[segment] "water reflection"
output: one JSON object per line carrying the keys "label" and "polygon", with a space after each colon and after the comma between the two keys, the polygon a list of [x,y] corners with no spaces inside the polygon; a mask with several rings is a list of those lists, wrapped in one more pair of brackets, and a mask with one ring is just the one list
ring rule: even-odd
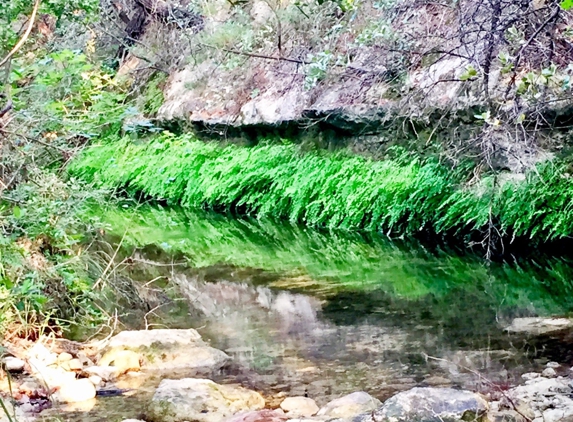
{"label": "water reflection", "polygon": [[554,259],[487,265],[477,257],[424,249],[421,245],[390,242],[382,237],[334,233],[323,233],[289,225],[236,219],[204,213],[190,213],[145,207],[136,211],[114,210],[100,211],[103,219],[110,223],[110,233],[123,236],[128,254],[136,250],[143,260],[166,263],[175,259],[187,261],[187,265],[172,268],[134,265],[137,278],[147,281],[161,274],[169,279],[190,306],[184,320],[163,321],[166,325],[196,327],[218,347],[233,355],[235,364],[225,376],[271,394],[285,391],[291,394],[308,394],[322,402],[332,397],[363,389],[383,399],[398,390],[418,385],[457,385],[469,388],[485,388],[489,381],[502,385],[514,383],[521,373],[530,371],[550,360],[569,363],[570,341],[561,337],[530,337],[508,333],[503,330],[516,316],[567,315],[573,310],[572,266],[564,259]]}

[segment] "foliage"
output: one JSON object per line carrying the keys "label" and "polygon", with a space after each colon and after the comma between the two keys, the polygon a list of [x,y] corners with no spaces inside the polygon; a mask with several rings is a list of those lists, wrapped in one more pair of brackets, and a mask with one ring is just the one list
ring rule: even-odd
{"label": "foliage", "polygon": [[468,169],[461,167],[454,171],[434,160],[423,161],[407,156],[392,160],[376,161],[339,154],[300,153],[295,145],[262,145],[250,148],[233,146],[221,147],[196,141],[189,134],[179,137],[166,133],[147,143],[135,143],[127,139],[116,142],[101,143],[85,150],[70,168],[70,173],[106,188],[122,188],[131,194],[142,193],[156,199],[191,208],[209,208],[217,210],[230,210],[255,216],[283,219],[318,227],[374,230],[395,233],[415,233],[421,231],[449,234],[487,231],[491,221],[502,236],[523,236],[548,240],[565,237],[573,234],[573,180],[563,176],[563,169],[550,162],[529,173],[526,183],[508,182],[500,184],[494,176],[484,178],[478,185],[464,186],[462,176]]}
{"label": "foliage", "polygon": [[123,87],[116,81],[108,70],[91,62],[86,55],[78,51],[62,50],[31,59],[24,59],[17,64],[12,73],[13,94],[16,110],[25,110],[19,121],[26,125],[30,134],[35,136],[50,134],[51,141],[63,147],[68,146],[70,137],[78,137],[89,139],[112,132],[117,133],[120,129],[127,107],[125,103],[126,94]]}
{"label": "foliage", "polygon": [[[0,294],[4,299],[0,308],[0,334],[8,330],[13,334],[32,336],[45,327],[66,327],[72,323],[90,326],[101,321],[103,315],[97,303],[98,295],[92,288],[99,266],[90,255],[84,253],[80,244],[86,241],[86,233],[93,233],[102,226],[97,217],[88,215],[87,204],[103,199],[103,192],[90,189],[74,180],[65,183],[51,173],[42,172],[33,176],[35,184],[21,184],[4,196],[5,201],[0,204],[0,226],[3,232],[0,253],[2,264],[0,268]],[[15,320],[21,323],[16,327],[12,326]]]}
{"label": "foliage", "polygon": [[[23,23],[25,18],[30,15],[34,2],[29,0],[5,0],[0,10],[0,54],[11,49],[16,42],[20,28],[18,22]],[[39,13],[53,15],[56,19],[56,23],[62,20],[73,21],[84,21],[92,19],[96,16],[99,9],[99,0],[45,0],[41,2]]]}

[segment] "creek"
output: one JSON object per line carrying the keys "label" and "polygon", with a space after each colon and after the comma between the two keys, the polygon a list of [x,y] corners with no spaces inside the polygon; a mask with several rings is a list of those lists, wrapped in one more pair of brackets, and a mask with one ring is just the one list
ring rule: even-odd
{"label": "creek", "polygon": [[[573,310],[573,266],[566,258],[539,257],[487,264],[480,256],[385,237],[373,233],[323,232],[285,223],[253,220],[206,212],[143,206],[133,209],[96,210],[109,225],[109,237],[129,258],[128,272],[132,278],[146,284],[155,304],[146,318],[132,318],[132,329],[153,325],[171,328],[195,328],[215,347],[223,350],[233,358],[233,364],[219,373],[208,375],[217,382],[238,383],[261,392],[269,399],[283,395],[308,395],[321,404],[350,392],[364,390],[383,401],[396,392],[418,386],[454,386],[482,392],[518,384],[523,373],[540,370],[551,360],[570,366],[573,362],[573,341],[567,334],[539,335],[509,332],[505,329],[515,318],[569,316]],[[149,396],[160,377],[149,377],[144,388],[122,402],[122,416],[133,416]],[[117,414],[118,398],[102,398],[91,413]]]}

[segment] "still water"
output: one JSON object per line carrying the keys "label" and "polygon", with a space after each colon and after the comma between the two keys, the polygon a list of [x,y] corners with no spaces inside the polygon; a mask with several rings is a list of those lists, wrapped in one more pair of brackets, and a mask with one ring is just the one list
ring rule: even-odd
{"label": "still water", "polygon": [[381,235],[318,231],[283,223],[242,219],[226,215],[142,206],[137,208],[97,210],[108,226],[109,238],[121,246],[127,259],[124,264],[132,277],[142,282],[139,292],[150,297],[150,314],[133,322],[133,329],[154,325],[173,328],[194,327],[214,346],[232,355],[234,364],[220,373],[210,375],[218,382],[236,382],[262,392],[270,402],[282,395],[309,395],[321,405],[330,399],[362,389],[383,400],[398,391],[417,386],[456,386],[484,392],[517,384],[522,373],[540,369],[549,361],[573,365],[573,342],[565,332],[542,336],[505,331],[515,318],[539,316],[569,316],[573,310],[573,264],[564,258],[539,257],[502,263],[486,263],[481,257],[412,242],[391,240]]}

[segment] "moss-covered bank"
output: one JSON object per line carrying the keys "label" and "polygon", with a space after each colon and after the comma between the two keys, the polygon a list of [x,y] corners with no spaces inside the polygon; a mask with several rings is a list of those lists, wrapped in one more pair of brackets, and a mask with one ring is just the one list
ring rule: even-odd
{"label": "moss-covered bank", "polygon": [[166,133],[148,142],[134,142],[128,138],[90,146],[70,165],[69,172],[101,187],[122,189],[131,194],[141,193],[155,199],[192,208],[209,208],[217,210],[231,210],[259,217],[279,218],[311,225],[331,228],[376,230],[398,234],[411,234],[421,231],[443,234],[460,234],[473,233],[483,237],[526,237],[542,241],[560,239],[573,234],[573,182],[557,164],[548,162],[530,172],[523,181],[500,181],[499,177],[489,176],[472,183],[468,182],[472,173],[469,167],[450,168],[434,159],[424,160],[410,156],[378,161],[354,156],[316,152],[302,154],[296,145],[260,145],[253,147],[222,146],[198,141],[191,135],[176,136]]}

